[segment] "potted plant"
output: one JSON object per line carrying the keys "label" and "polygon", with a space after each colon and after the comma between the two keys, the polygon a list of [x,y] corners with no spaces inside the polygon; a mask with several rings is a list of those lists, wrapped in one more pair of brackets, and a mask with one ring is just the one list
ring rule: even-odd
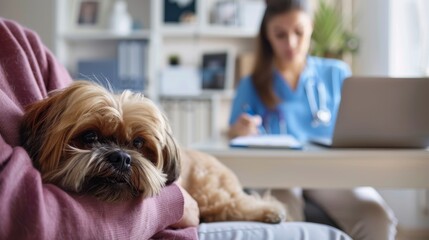
{"label": "potted plant", "polygon": [[345,27],[344,21],[337,7],[327,3],[325,0],[321,0],[314,16],[314,30],[312,36],[312,41],[311,54],[317,56],[335,58],[341,59],[346,53],[354,53],[358,50],[359,44],[358,38]]}
{"label": "potted plant", "polygon": [[168,59],[169,65],[172,66],[176,66],[180,65],[180,59],[179,55],[173,54],[174,55],[170,55]]}

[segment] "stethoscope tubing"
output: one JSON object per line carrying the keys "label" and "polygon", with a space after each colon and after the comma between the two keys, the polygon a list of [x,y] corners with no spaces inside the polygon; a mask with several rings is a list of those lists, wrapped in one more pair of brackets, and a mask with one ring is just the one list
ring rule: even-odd
{"label": "stethoscope tubing", "polygon": [[[317,127],[321,125],[328,125],[331,120],[331,113],[327,105],[327,90],[325,84],[321,81],[317,81],[317,82],[313,79],[309,79],[305,86],[305,91],[311,113],[313,118],[312,125],[313,127]],[[267,110],[263,115],[263,124],[265,129],[267,133],[272,133],[271,125],[269,120],[271,119],[274,114],[277,118],[279,123],[279,128],[280,134],[287,134],[288,131],[286,121],[284,115],[282,114],[280,106],[273,110]],[[317,102],[316,98],[315,93],[317,90],[318,100]]]}
{"label": "stethoscope tubing", "polygon": [[[306,85],[306,93],[312,115],[313,117],[312,126],[316,127],[320,125],[328,125],[331,120],[331,113],[327,106],[327,96],[326,92],[327,92],[325,85],[322,81],[317,81],[317,83],[314,82],[314,79],[310,79]],[[319,100],[319,106],[317,106],[316,98],[315,95],[314,86],[315,84]]]}

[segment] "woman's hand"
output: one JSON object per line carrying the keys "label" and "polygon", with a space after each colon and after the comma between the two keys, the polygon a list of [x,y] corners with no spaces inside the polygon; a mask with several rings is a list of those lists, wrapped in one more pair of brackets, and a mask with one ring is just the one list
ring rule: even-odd
{"label": "woman's hand", "polygon": [[182,228],[193,227],[197,227],[199,223],[199,210],[197,202],[190,196],[188,192],[179,185],[178,186],[179,188],[182,192],[184,199],[184,206],[183,215],[181,219],[176,223],[170,226],[173,228]]}
{"label": "woman's hand", "polygon": [[260,133],[258,129],[258,127],[262,124],[262,120],[261,116],[257,115],[253,115],[253,116],[246,113],[242,113],[239,117],[235,123],[230,127],[229,132],[229,137],[232,138],[239,136],[256,135]]}

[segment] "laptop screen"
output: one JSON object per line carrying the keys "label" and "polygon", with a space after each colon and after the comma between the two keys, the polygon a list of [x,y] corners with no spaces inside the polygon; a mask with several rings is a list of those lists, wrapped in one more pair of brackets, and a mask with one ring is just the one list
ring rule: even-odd
{"label": "laptop screen", "polygon": [[342,91],[342,96],[333,136],[332,143],[333,147],[414,147],[419,148],[429,146],[429,78],[400,78],[378,77],[355,77],[353,76],[345,80]]}

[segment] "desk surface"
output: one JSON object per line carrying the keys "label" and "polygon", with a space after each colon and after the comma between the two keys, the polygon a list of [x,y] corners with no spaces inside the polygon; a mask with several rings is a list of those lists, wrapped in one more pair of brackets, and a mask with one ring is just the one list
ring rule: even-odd
{"label": "desk surface", "polygon": [[371,186],[379,188],[429,188],[429,151],[425,149],[330,149],[307,144],[302,150],[268,149],[230,148],[225,141],[208,141],[203,143],[195,144],[191,147],[214,156],[235,172],[243,185],[247,187],[281,188],[298,186],[306,188],[347,188],[363,186]]}

